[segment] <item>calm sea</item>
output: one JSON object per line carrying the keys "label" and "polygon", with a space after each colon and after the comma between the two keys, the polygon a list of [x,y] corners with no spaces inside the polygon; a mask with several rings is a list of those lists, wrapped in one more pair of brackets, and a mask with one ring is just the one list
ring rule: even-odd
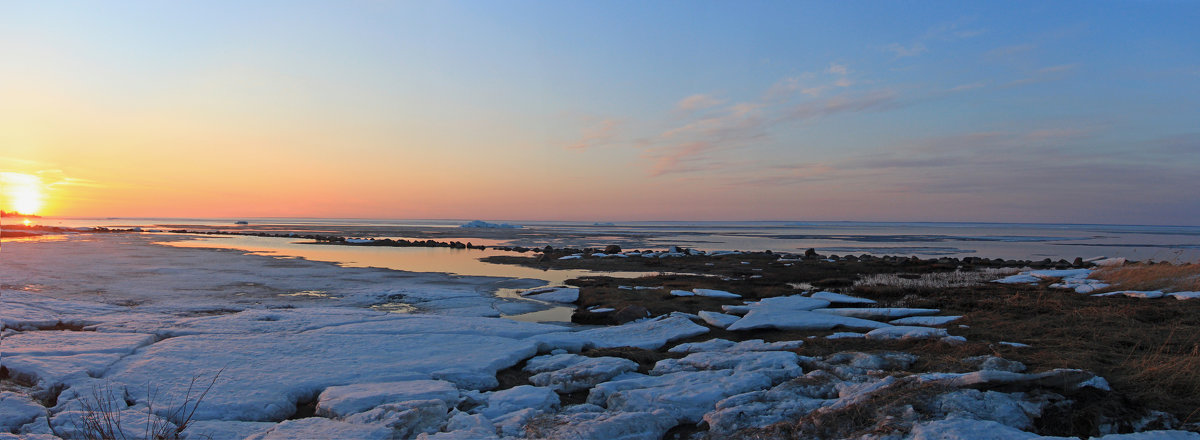
{"label": "calm sea", "polygon": [[82,227],[97,226],[157,229],[222,230],[335,234],[359,237],[455,240],[485,245],[599,247],[614,243],[626,249],[662,249],[673,245],[706,250],[771,250],[779,252],[800,252],[811,247],[824,254],[863,254],[932,257],[979,257],[1033,260],[1105,256],[1145,260],[1184,262],[1200,260],[1200,226],[1093,225],[1079,224],[819,222],[626,222],[607,223],[528,221],[496,221],[523,226],[519,229],[492,229],[460,228],[467,220],[396,220],[284,218],[204,219],[122,218],[46,218],[41,221],[45,225]]}

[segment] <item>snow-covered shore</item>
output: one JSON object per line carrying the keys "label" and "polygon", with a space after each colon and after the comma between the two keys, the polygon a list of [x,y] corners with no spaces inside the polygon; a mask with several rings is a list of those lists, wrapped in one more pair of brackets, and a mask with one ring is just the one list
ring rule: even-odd
{"label": "snow-covered shore", "polygon": [[[231,251],[175,248],[150,244],[155,238],[134,234],[74,236],[62,241],[6,244],[0,264],[0,322],[4,326],[1,363],[11,386],[0,392],[0,436],[71,436],[94,389],[120,389],[115,409],[132,421],[164,416],[170,405],[184,401],[194,377],[204,382],[219,374],[184,435],[217,438],[534,438],[657,439],[675,427],[703,424],[713,438],[809,416],[871,405],[874,398],[891,393],[928,390],[928,406],[896,414],[894,438],[974,438],[983,431],[995,438],[1030,438],[1032,420],[1079,388],[1106,389],[1104,379],[1076,369],[1024,374],[1022,365],[997,358],[979,360],[979,371],[966,373],[909,372],[919,353],[845,353],[814,358],[795,353],[805,342],[707,341],[679,345],[722,327],[738,332],[767,328],[825,331],[834,327],[869,331],[849,338],[930,338],[949,345],[957,342],[944,328],[954,317],[939,317],[934,309],[860,308],[864,300],[838,294],[772,298],[698,316],[658,317],[619,326],[588,328],[518,322],[497,317],[537,309],[538,303],[486,294],[503,279],[403,272],[252,255]],[[610,356],[580,356],[584,348],[633,347],[682,353],[642,370],[631,360]],[[496,373],[517,366],[531,375],[530,384],[501,389]],[[421,311],[413,314],[384,313],[367,308],[382,303],[404,303]],[[586,403],[563,404],[565,394],[586,392]],[[1158,432],[1147,438],[1196,438],[1184,432]],[[307,406],[314,407],[313,417],[294,418]]]}

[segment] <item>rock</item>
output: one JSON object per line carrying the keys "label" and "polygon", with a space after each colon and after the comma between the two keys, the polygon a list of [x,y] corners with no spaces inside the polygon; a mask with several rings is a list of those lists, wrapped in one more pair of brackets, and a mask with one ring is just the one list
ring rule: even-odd
{"label": "rock", "polygon": [[624,307],[623,307],[611,315],[612,320],[619,324],[623,324],[645,318],[650,316],[649,310],[642,306],[638,305],[629,305]]}
{"label": "rock", "polygon": [[605,247],[603,252],[606,254],[617,254],[622,252],[622,248],[620,246],[616,245],[609,245]]}

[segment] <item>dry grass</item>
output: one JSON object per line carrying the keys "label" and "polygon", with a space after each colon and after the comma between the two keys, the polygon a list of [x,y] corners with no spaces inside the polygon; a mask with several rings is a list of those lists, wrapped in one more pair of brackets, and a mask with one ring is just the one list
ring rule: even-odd
{"label": "dry grass", "polygon": [[201,389],[202,383],[198,383],[199,376],[193,376],[185,392],[182,403],[170,407],[164,412],[156,411],[154,404],[157,393],[152,390],[146,401],[144,426],[123,426],[122,413],[125,406],[133,403],[125,401],[128,397],[124,388],[118,394],[110,384],[93,387],[90,396],[79,400],[81,416],[75,420],[76,437],[86,440],[176,440],[186,437],[183,433],[193,422],[195,412],[216,382],[223,370],[216,372],[208,384]]}
{"label": "dry grass", "polygon": [[988,285],[976,288],[950,292],[928,299],[949,314],[963,314],[964,318],[954,323],[968,325],[966,329],[951,327],[951,333],[964,336],[973,343],[1018,342],[1032,344],[1031,348],[1015,348],[992,343],[989,348],[1005,358],[1021,361],[1036,371],[1058,368],[1077,368],[1089,370],[1106,378],[1117,392],[1127,395],[1137,404],[1151,409],[1167,411],[1185,422],[1200,422],[1200,345],[1200,300],[1179,301],[1170,299],[1099,298],[1040,287]]}
{"label": "dry grass", "polygon": [[1018,273],[1020,269],[1012,268],[985,268],[978,270],[968,271],[934,272],[919,274],[901,274],[894,273],[866,275],[854,283],[855,288],[862,287],[883,286],[910,289],[935,289],[958,288],[978,286],[999,278]]}
{"label": "dry grass", "polygon": [[1175,264],[1163,262],[1159,263],[1138,263],[1115,267],[1101,268],[1092,274],[1092,278],[1102,280],[1120,290],[1151,290],[1174,291],[1200,291],[1200,263],[1193,263]]}

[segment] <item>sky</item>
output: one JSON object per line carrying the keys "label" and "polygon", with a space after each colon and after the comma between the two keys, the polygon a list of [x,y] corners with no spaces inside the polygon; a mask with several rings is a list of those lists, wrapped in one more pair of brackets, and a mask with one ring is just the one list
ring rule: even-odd
{"label": "sky", "polygon": [[646,220],[981,221],[1200,225],[1200,3],[1188,1],[979,2],[433,1],[210,1],[32,2],[0,0],[0,208],[54,216],[147,217],[304,217],[618,221]]}

